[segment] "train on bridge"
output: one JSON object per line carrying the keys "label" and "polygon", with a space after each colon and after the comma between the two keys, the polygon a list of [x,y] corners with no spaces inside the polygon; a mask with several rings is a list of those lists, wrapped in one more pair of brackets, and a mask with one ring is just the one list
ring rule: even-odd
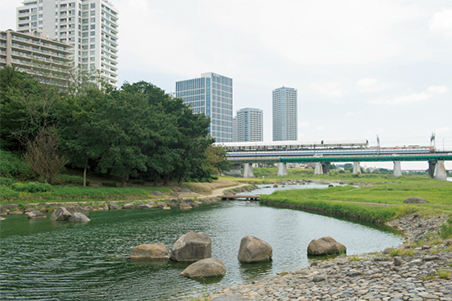
{"label": "train on bridge", "polygon": [[381,147],[369,146],[367,140],[362,141],[338,142],[321,141],[320,143],[301,143],[297,141],[254,142],[246,142],[216,143],[226,148],[228,157],[245,157],[258,155],[260,157],[273,157],[282,156],[286,157],[315,156],[330,156],[353,155],[393,155],[426,154],[434,152],[433,146],[426,146],[412,145],[400,147]]}

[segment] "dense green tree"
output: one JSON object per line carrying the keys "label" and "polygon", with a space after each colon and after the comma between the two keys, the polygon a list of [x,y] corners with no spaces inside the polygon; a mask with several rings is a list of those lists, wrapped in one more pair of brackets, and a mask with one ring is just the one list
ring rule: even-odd
{"label": "dense green tree", "polygon": [[5,67],[0,69],[0,108],[2,124],[0,134],[3,149],[19,150],[30,141],[34,140],[39,130],[45,128],[55,125],[57,122],[54,112],[55,105],[61,98],[61,92],[51,86],[40,83],[31,76],[17,70],[13,67]]}

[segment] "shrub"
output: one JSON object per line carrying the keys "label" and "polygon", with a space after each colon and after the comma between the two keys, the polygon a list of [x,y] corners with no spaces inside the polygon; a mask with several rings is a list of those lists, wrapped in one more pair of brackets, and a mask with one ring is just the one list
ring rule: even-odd
{"label": "shrub", "polygon": [[117,183],[113,181],[103,181],[101,182],[102,186],[113,187],[117,187]]}
{"label": "shrub", "polygon": [[143,180],[133,180],[132,179],[131,184],[140,185],[145,185],[146,182]]}
{"label": "shrub", "polygon": [[0,175],[3,177],[9,177],[23,180],[27,180],[35,177],[31,168],[25,163],[21,160],[19,156],[13,153],[8,151],[0,150],[1,163],[0,166]]}
{"label": "shrub", "polygon": [[452,236],[452,219],[449,219],[447,222],[442,225],[438,232],[439,232],[439,234],[443,239],[447,239],[450,236]]}
{"label": "shrub", "polygon": [[29,193],[42,192],[51,191],[53,186],[47,183],[31,182],[24,183],[18,182],[11,185],[12,189],[21,192],[31,192]]}
{"label": "shrub", "polygon": [[11,186],[15,181],[11,178],[4,177],[0,177],[0,185],[5,186]]}
{"label": "shrub", "polygon": [[[83,186],[83,177],[79,176],[69,175],[65,174],[61,174],[59,177],[59,178],[63,184],[70,184],[74,185]],[[90,182],[87,178],[86,180],[86,184],[88,187]]]}

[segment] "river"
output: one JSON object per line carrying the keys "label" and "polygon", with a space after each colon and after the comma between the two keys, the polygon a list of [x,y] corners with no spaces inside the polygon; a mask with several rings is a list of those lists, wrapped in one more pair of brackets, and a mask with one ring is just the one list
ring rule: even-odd
{"label": "river", "polygon": [[[145,211],[136,210],[96,211],[90,213],[91,222],[84,224],[64,222],[52,222],[48,219],[29,220],[24,216],[7,216],[7,220],[1,222],[0,271],[0,299],[41,300],[186,300],[191,296],[196,296],[239,284],[267,278],[279,272],[295,270],[309,266],[310,262],[306,255],[307,246],[311,240],[326,236],[330,236],[347,246],[348,255],[382,250],[402,244],[402,237],[393,233],[329,217],[293,210],[261,206],[258,202],[244,201],[225,201],[210,205],[204,205],[189,211],[152,209]],[[176,238],[189,231],[206,232],[212,239],[212,256],[221,259],[227,268],[227,275],[210,283],[202,283],[178,275],[188,265],[169,261],[157,265],[145,262],[134,263],[129,258],[132,247],[145,243],[163,242],[170,249]],[[273,248],[273,261],[261,264],[242,264],[237,261],[237,254],[241,238],[246,235],[253,235],[270,243]]]}

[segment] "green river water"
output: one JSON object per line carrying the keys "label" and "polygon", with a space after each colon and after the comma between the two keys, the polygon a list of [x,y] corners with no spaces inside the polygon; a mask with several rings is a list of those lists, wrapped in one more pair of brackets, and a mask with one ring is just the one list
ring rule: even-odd
{"label": "green river water", "polygon": [[[200,206],[189,211],[152,209],[142,210],[95,211],[90,213],[91,222],[83,224],[64,222],[53,222],[48,219],[27,219],[25,215],[8,216],[6,221],[1,221],[0,272],[0,300],[187,300],[192,297],[239,284],[264,279],[283,271],[291,271],[310,266],[306,253],[307,246],[311,240],[326,236],[330,236],[347,246],[348,255],[382,250],[386,248],[400,245],[403,239],[397,234],[324,216],[292,210],[262,206],[257,202],[234,201]],[[129,259],[132,248],[140,244],[162,242],[170,249],[177,237],[190,231],[207,233],[212,238],[212,257],[221,259],[227,268],[227,273],[223,278],[204,283],[178,275],[188,265],[169,261],[158,263],[141,262],[135,263]],[[261,264],[242,264],[236,259],[241,238],[246,235],[253,235],[270,243],[273,248],[273,261]]]}

